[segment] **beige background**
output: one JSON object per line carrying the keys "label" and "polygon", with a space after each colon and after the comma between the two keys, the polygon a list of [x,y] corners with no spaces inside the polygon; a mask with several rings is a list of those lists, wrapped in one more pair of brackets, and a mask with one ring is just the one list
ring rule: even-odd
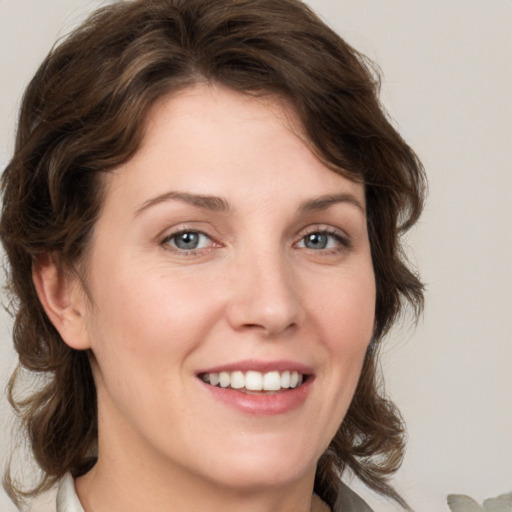
{"label": "beige background", "polygon": [[[388,392],[395,398],[407,421],[410,439],[405,464],[395,479],[397,488],[418,512],[447,511],[446,493],[464,493],[480,500],[512,489],[512,107],[512,0],[311,0],[310,4],[351,43],[377,61],[384,72],[383,99],[402,134],[421,156],[430,177],[430,199],[419,227],[410,235],[410,244],[428,287],[425,318],[416,330],[396,331],[387,342],[384,361]],[[101,2],[96,0],[0,0],[0,164],[5,164],[12,150],[16,111],[25,84],[57,37],[66,33],[89,10]],[[0,316],[0,386],[4,384],[15,360],[10,344],[10,321],[6,315]],[[10,414],[3,398],[0,402],[0,455],[3,460],[8,452]],[[364,491],[363,496],[381,512],[393,511],[397,508]],[[0,492],[0,510],[8,512],[15,510]]]}

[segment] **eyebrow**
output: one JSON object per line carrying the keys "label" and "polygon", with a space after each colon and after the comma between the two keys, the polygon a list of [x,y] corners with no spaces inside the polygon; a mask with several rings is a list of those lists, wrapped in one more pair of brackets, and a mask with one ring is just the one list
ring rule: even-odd
{"label": "eyebrow", "polygon": [[355,195],[348,193],[339,193],[341,194],[325,195],[314,198],[303,203],[299,208],[299,212],[306,213],[325,210],[338,203],[349,203],[356,207],[366,216],[366,208]]}
{"label": "eyebrow", "polygon": [[[144,211],[154,206],[167,201],[176,200],[189,204],[193,206],[217,212],[226,212],[232,209],[225,199],[216,196],[195,194],[184,192],[170,191],[157,196],[146,201],[139,206],[135,212],[135,216],[139,215]],[[366,210],[362,203],[352,194],[348,193],[341,193],[339,194],[319,196],[306,201],[300,205],[298,209],[299,213],[308,213],[325,210],[336,204],[343,203],[348,203],[354,205],[366,216]]]}
{"label": "eyebrow", "polygon": [[149,208],[158,204],[171,200],[177,200],[194,206],[212,211],[225,212],[230,210],[229,204],[222,198],[214,196],[194,194],[183,192],[171,191],[145,201],[142,205],[138,207],[134,215],[137,216]]}

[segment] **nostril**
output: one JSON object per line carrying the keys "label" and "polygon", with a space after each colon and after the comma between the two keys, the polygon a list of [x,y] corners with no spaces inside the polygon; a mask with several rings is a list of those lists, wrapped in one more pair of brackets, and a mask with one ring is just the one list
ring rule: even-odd
{"label": "nostril", "polygon": [[256,331],[260,331],[264,336],[269,338],[278,335],[282,334],[286,332],[292,331],[297,328],[297,322],[291,322],[287,324],[277,321],[271,321],[267,320],[266,322],[258,323],[247,323],[242,325],[241,328]]}

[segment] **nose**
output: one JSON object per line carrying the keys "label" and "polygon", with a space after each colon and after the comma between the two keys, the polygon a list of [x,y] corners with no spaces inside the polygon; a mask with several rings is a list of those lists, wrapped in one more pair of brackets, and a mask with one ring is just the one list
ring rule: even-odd
{"label": "nose", "polygon": [[298,294],[298,283],[291,266],[277,250],[275,254],[260,252],[248,258],[243,258],[235,265],[236,269],[231,281],[233,288],[227,308],[227,317],[231,327],[237,331],[250,330],[265,338],[274,338],[286,332],[291,332],[300,325],[303,320],[304,314]]}

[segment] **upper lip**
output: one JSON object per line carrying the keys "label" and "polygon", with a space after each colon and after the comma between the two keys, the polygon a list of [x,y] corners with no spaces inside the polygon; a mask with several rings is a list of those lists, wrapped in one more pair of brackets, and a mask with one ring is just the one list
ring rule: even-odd
{"label": "upper lip", "polygon": [[244,372],[251,371],[255,371],[263,373],[274,371],[284,372],[285,371],[296,371],[299,373],[306,375],[310,375],[314,372],[310,366],[297,362],[289,360],[276,360],[272,361],[252,360],[242,360],[234,362],[219,365],[202,369],[197,372],[198,375],[208,373],[214,373],[240,371]]}

